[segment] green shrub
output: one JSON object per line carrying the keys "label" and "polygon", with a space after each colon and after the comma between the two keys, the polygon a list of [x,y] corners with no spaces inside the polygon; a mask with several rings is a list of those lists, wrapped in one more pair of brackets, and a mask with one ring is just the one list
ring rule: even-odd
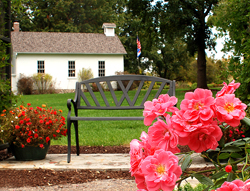
{"label": "green shrub", "polygon": [[18,92],[19,94],[28,95],[32,94],[33,88],[33,81],[32,77],[26,77],[25,75],[21,75],[20,79],[18,80],[17,85]]}
{"label": "green shrub", "polygon": [[196,89],[197,87],[197,83],[193,83],[191,86],[191,89]]}
{"label": "green shrub", "polygon": [[82,68],[82,70],[79,70],[78,75],[78,81],[82,81],[90,79],[94,77],[93,73],[91,68],[85,69],[86,68]]}
{"label": "green shrub", "polygon": [[33,75],[33,80],[35,87],[38,92],[38,94],[50,93],[54,93],[55,91],[55,82],[53,82],[52,78],[53,78],[52,76],[48,74],[38,73]]}

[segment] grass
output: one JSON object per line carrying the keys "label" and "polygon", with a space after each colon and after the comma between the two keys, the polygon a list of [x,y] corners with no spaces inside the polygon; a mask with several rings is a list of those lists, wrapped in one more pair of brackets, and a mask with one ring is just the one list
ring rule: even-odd
{"label": "grass", "polygon": [[[80,145],[95,146],[129,145],[130,141],[133,139],[139,139],[141,132],[143,131],[147,132],[148,128],[143,123],[143,121],[79,121],[79,141]],[[40,106],[43,104],[47,104],[50,107],[63,110],[63,116],[67,118],[68,109],[67,108],[67,99],[74,99],[75,93],[67,93],[65,94],[52,94],[30,95],[23,95],[18,103],[26,105],[27,103],[31,103],[33,107]],[[83,110],[79,111],[79,116],[103,116],[101,117],[110,116],[142,116],[142,110]],[[185,93],[184,89],[177,89],[176,92],[176,97],[178,98],[178,102],[177,107],[179,108],[181,102],[184,97]],[[54,145],[67,145],[67,137],[64,137],[59,140],[53,140],[52,143]],[[110,92],[106,92],[110,105],[114,105]],[[72,136],[72,145],[75,145],[74,129],[72,124],[71,132]],[[146,91],[142,91],[136,105],[138,105],[142,99]],[[95,94],[97,98],[101,105],[105,104],[100,100],[101,96],[97,91]],[[116,91],[118,99],[122,96],[122,91]],[[129,95],[131,100],[136,91],[132,91],[131,90]],[[150,94],[148,100],[152,100],[154,94]],[[128,104],[124,101],[122,105]],[[88,93],[86,96],[91,99]],[[157,92],[153,89],[153,93]],[[93,100],[90,104],[94,104]]]}

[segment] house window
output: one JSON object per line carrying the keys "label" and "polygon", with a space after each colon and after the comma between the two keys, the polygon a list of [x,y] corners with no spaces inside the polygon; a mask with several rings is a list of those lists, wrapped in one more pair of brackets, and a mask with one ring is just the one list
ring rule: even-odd
{"label": "house window", "polygon": [[75,77],[75,61],[68,61],[68,77]]}
{"label": "house window", "polygon": [[44,61],[37,61],[37,73],[45,73],[45,68]]}
{"label": "house window", "polygon": [[105,76],[105,61],[99,61],[98,64],[98,74],[101,78],[101,76]]}

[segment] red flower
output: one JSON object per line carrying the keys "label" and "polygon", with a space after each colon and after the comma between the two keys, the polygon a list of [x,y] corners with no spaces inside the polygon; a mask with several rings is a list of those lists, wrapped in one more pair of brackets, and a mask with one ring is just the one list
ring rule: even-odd
{"label": "red flower", "polygon": [[48,137],[46,137],[46,142],[47,144],[50,140],[50,138]]}
{"label": "red flower", "polygon": [[42,144],[40,144],[40,148],[43,148],[45,146]]}
{"label": "red flower", "polygon": [[20,120],[19,123],[22,124],[25,122],[22,120]]}
{"label": "red flower", "polygon": [[16,124],[15,129],[19,129],[20,127],[21,126],[17,125]]}
{"label": "red flower", "polygon": [[22,115],[25,116],[25,111],[22,111]]}
{"label": "red flower", "polygon": [[228,174],[229,173],[232,171],[232,166],[231,165],[227,165],[225,168],[225,170]]}
{"label": "red flower", "polygon": [[33,123],[29,122],[27,123],[25,124],[27,125],[31,125]]}
{"label": "red flower", "polygon": [[25,147],[22,143],[21,147],[24,148]]}
{"label": "red flower", "polygon": [[43,122],[43,120],[38,121],[42,124]]}
{"label": "red flower", "polygon": [[33,137],[38,138],[38,134],[37,133],[33,135],[35,136]]}
{"label": "red flower", "polygon": [[30,132],[29,130],[28,136],[31,136],[32,134],[31,130]]}
{"label": "red flower", "polygon": [[29,137],[26,141],[28,142],[26,143],[30,143],[31,141],[31,139]]}
{"label": "red flower", "polygon": [[58,112],[54,111],[54,115],[58,114],[56,113]]}
{"label": "red flower", "polygon": [[31,104],[29,103],[26,104],[29,106],[31,106]]}
{"label": "red flower", "polygon": [[53,137],[56,137],[55,133],[54,135],[53,133]]}

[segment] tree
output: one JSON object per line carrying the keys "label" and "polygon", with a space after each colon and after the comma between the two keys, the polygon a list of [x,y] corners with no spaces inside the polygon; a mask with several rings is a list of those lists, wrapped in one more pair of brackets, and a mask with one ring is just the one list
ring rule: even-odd
{"label": "tree", "polygon": [[250,68],[250,28],[249,21],[250,9],[250,5],[248,0],[221,0],[217,7],[215,8],[214,12],[214,16],[210,18],[210,22],[215,25],[220,32],[220,35],[224,36],[229,35],[229,38],[225,41],[224,51],[228,51],[233,50],[233,55],[230,61],[229,65],[229,69],[232,75],[235,80],[242,84],[236,92],[237,96],[240,96],[242,101],[249,104],[250,98],[250,78],[249,74]]}
{"label": "tree", "polygon": [[118,20],[116,14],[120,9],[120,4],[122,4],[123,0],[118,1],[110,0],[112,1],[102,0],[45,0],[13,0],[12,15],[12,21],[16,20],[20,21],[21,31],[37,31],[60,32],[96,32],[103,32],[101,27],[104,22],[114,22]]}
{"label": "tree", "polygon": [[167,6],[167,13],[166,13],[168,21],[167,24],[168,28],[172,28],[172,32],[178,32],[185,40],[188,46],[188,49],[191,55],[197,54],[197,88],[207,88],[206,60],[206,56],[205,49],[209,48],[213,48],[215,44],[211,36],[212,32],[206,22],[205,19],[209,14],[214,5],[218,4],[218,0],[207,0],[209,1],[201,0],[174,0],[172,1],[166,1],[165,5]]}
{"label": "tree", "polygon": [[[190,54],[193,55],[197,52],[197,83],[199,88],[207,88],[206,67],[206,57],[205,48],[212,48],[215,44],[211,36],[211,31],[206,22],[205,19],[210,13],[213,6],[217,4],[218,0],[207,0],[209,1],[201,0],[180,0],[164,1],[166,2],[159,1],[154,5],[152,5],[150,0],[130,0],[128,4],[128,8],[133,15],[139,18],[141,18],[142,22],[141,26],[143,27],[146,34],[159,45],[165,46],[168,42],[169,44],[176,43],[170,40],[175,39],[183,39],[187,44],[187,49]],[[158,40],[154,38],[152,39],[150,34],[154,34],[158,33],[158,35],[152,35],[154,36],[158,36]],[[158,42],[163,40],[163,35],[166,42],[162,43]],[[167,60],[162,61],[167,63]]]}
{"label": "tree", "polygon": [[[166,26],[166,20],[164,15],[166,6],[162,6],[161,2],[157,2],[155,6],[151,6],[150,1],[144,1],[132,0],[128,1],[128,5],[126,11],[126,19],[123,33],[120,35],[128,37],[123,41],[128,50],[128,54],[125,58],[125,69],[128,69],[128,71],[138,72],[138,68],[142,69],[142,70],[151,68],[161,77],[171,79],[176,79],[178,75],[180,67],[186,67],[188,56],[187,47],[185,43],[177,36],[170,35],[167,31]],[[136,59],[136,39],[137,33],[141,40],[142,49],[142,53],[139,63]]]}

